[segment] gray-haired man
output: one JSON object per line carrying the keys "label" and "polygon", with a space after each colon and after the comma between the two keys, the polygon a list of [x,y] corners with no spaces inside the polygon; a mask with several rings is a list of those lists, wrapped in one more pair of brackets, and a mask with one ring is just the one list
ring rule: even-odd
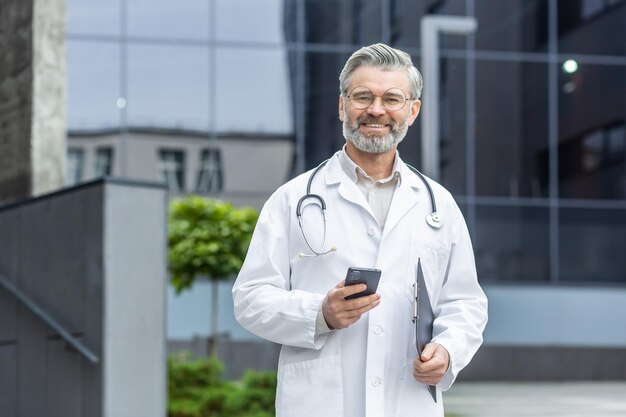
{"label": "gray-haired man", "polygon": [[[339,116],[347,144],[320,168],[297,177],[279,188],[263,207],[244,265],[233,288],[236,317],[243,326],[261,337],[283,345],[279,362],[279,381],[276,404],[278,417],[329,416],[356,417],[443,416],[442,401],[433,401],[427,385],[436,385],[439,392],[449,388],[461,369],[467,365],[482,342],[482,332],[487,321],[486,298],[478,285],[471,243],[461,212],[448,192],[433,180],[418,177],[400,158],[395,149],[419,114],[422,79],[408,54],[380,43],[359,49],[350,57],[340,76]],[[433,338],[419,356],[415,346],[413,318],[414,286],[419,260],[434,315]],[[349,266],[382,270],[377,293],[353,299],[345,298],[364,290],[365,285],[345,285],[344,279]],[[438,209],[436,224],[424,221],[433,212],[430,191]]]}

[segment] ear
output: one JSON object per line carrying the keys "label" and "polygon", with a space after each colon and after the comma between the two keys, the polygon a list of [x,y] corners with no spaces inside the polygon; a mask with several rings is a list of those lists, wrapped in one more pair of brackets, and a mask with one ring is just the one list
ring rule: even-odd
{"label": "ear", "polygon": [[339,98],[338,108],[339,116],[339,120],[343,122],[344,108],[343,109],[344,103],[344,101],[342,96],[340,93]]}
{"label": "ear", "polygon": [[419,99],[415,99],[411,105],[410,109],[409,126],[413,124],[419,113],[421,108],[421,102]]}

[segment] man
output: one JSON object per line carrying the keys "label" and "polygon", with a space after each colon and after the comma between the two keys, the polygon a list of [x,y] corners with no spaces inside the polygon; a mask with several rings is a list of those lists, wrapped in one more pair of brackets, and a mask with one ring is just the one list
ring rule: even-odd
{"label": "man", "polygon": [[[444,416],[440,392],[449,388],[461,369],[467,365],[481,343],[487,316],[487,301],[478,284],[470,239],[461,213],[448,191],[430,179],[421,180],[400,158],[395,149],[419,114],[422,79],[408,54],[380,43],[359,49],[348,60],[340,76],[339,116],[346,141],[345,146],[316,171],[306,173],[281,186],[264,205],[245,261],[233,289],[236,318],[244,327],[261,337],[283,345],[278,364],[277,417],[329,416],[356,417]],[[433,338],[418,356],[414,339],[413,302],[418,260],[421,266],[434,315]],[[347,300],[348,296],[365,290],[365,285],[344,285],[348,267],[375,268],[382,271],[377,293]],[[424,220],[433,211],[426,180],[432,189],[440,222],[432,227]],[[432,398],[427,385],[437,385],[438,402]]]}

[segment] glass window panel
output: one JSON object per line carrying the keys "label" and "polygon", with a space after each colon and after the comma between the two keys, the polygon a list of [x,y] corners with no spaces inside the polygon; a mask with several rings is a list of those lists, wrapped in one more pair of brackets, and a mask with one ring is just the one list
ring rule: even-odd
{"label": "glass window panel", "polygon": [[83,176],[84,166],[84,150],[80,148],[68,148],[67,157],[67,169],[65,185],[70,186],[74,185],[78,183],[82,180]]}
{"label": "glass window panel", "polygon": [[558,47],[560,53],[614,55],[626,55],[626,23],[626,1],[605,1],[585,0],[574,2],[567,0],[558,0]]}
{"label": "glass window panel", "polygon": [[130,44],[128,50],[128,93],[127,102],[128,124],[134,127],[171,128],[191,130],[209,131],[209,79],[208,52],[206,48],[198,47]]}
{"label": "glass window panel", "polygon": [[70,36],[74,34],[81,34],[119,36],[121,27],[120,20],[120,1],[103,1],[81,0],[67,0],[66,12],[67,24],[67,31]]}
{"label": "glass window panel", "polygon": [[542,208],[512,206],[508,207],[486,206],[476,206],[476,231],[474,240],[475,254],[479,279],[483,282],[509,282],[514,281],[533,282],[549,280],[549,244],[548,209]]}
{"label": "glass window panel", "polygon": [[161,149],[159,153],[160,168],[164,182],[165,182],[169,190],[178,192],[180,191],[184,191],[185,187],[185,155],[184,151],[174,150],[169,150]]}
{"label": "glass window panel", "polygon": [[[306,41],[313,43],[329,43],[363,45],[379,42],[382,34],[381,29],[381,5],[380,0],[371,0],[367,1],[357,0],[305,0],[305,17]],[[296,30],[290,30],[288,25],[286,29],[287,33],[295,34]],[[298,20],[294,19],[290,22],[286,22],[287,25],[296,24]],[[292,42],[297,39],[288,39]]]}
{"label": "glass window panel", "polygon": [[508,0],[495,2],[488,0],[477,0],[475,4],[475,13],[478,23],[478,27],[475,36],[476,49],[483,50],[531,52],[547,51],[548,35],[548,9],[547,0],[535,0],[519,1]]}
{"label": "glass window panel", "polygon": [[306,112],[296,113],[304,115],[303,128],[305,139],[305,148],[306,168],[308,169],[316,166],[325,159],[329,158],[346,143],[342,133],[342,124],[338,116],[339,83],[338,77],[349,55],[338,53],[307,53],[304,58],[306,67],[305,71],[306,75],[305,91],[301,92],[304,96]]}
{"label": "glass window panel", "polygon": [[591,282],[613,282],[626,283],[626,257],[624,253],[626,246],[626,209],[622,208],[614,209],[604,209],[562,208],[559,215],[560,223],[560,281]]}
{"label": "glass window panel", "polygon": [[560,196],[564,198],[618,199],[626,199],[626,163],[624,127],[626,123],[626,116],[624,112],[624,91],[626,91],[626,66],[579,64],[573,74],[560,70],[558,89],[559,105],[559,178]]}
{"label": "glass window panel", "polygon": [[198,39],[207,40],[209,36],[209,1],[205,0],[126,0],[128,17],[128,36],[185,39]]}
{"label": "glass window panel", "polygon": [[288,13],[294,0],[215,0],[216,17],[215,22],[217,34],[217,39],[229,41],[247,41],[277,43],[283,43],[285,38],[285,25],[296,25],[295,13],[293,18],[285,19],[283,15]]}
{"label": "glass window panel", "polygon": [[[466,60],[452,59],[440,59],[440,116],[439,120],[440,152],[440,182],[454,194],[465,194],[467,173],[466,168],[467,146],[467,116],[468,112],[466,100],[467,96],[467,65]],[[430,87],[427,80],[424,89]],[[414,62],[422,62],[414,59]],[[423,103],[425,107],[429,103]]]}
{"label": "glass window panel", "polygon": [[286,52],[281,49],[272,50],[262,49],[220,49],[216,50],[216,112],[217,130],[221,133],[246,132],[250,133],[292,134],[292,113],[291,82]]}
{"label": "glass window panel", "polygon": [[547,65],[542,63],[482,61],[476,61],[475,76],[476,101],[475,146],[476,174],[476,194],[484,196],[543,197],[548,195],[549,186],[548,121],[548,76]]}
{"label": "glass window panel", "polygon": [[196,189],[197,192],[206,193],[218,193],[222,191],[223,187],[223,170],[221,154],[221,150],[216,148],[211,149],[206,149],[202,151]]}
{"label": "glass window panel", "polygon": [[[466,2],[457,0],[449,1],[428,1],[399,0],[395,1],[389,1],[389,23],[391,42],[392,45],[400,48],[407,47],[419,48],[421,40],[421,19],[426,15],[449,15],[462,16],[466,15]],[[465,48],[465,38],[462,36],[443,35],[439,40],[441,48],[452,48],[456,49]]]}
{"label": "glass window panel", "polygon": [[116,102],[119,97],[120,89],[120,70],[119,45],[114,43],[71,41],[67,42],[68,100],[68,130],[87,130],[118,127],[120,123],[120,117]]}
{"label": "glass window panel", "polygon": [[112,175],[113,169],[113,147],[105,147],[101,148],[96,148],[96,162],[95,169],[96,177],[101,177],[108,176]]}

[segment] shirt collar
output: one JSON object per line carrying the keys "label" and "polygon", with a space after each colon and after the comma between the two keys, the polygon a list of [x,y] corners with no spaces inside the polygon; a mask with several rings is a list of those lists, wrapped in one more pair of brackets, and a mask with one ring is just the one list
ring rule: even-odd
{"label": "shirt collar", "polygon": [[374,182],[378,182],[385,183],[393,180],[397,180],[397,186],[399,186],[401,181],[401,173],[400,160],[397,149],[392,170],[392,174],[386,178],[378,181],[373,181],[370,176],[352,160],[351,160],[346,151],[346,147],[345,143],[342,149],[338,156],[341,167],[345,174],[356,184],[360,176],[361,177],[368,178]]}

